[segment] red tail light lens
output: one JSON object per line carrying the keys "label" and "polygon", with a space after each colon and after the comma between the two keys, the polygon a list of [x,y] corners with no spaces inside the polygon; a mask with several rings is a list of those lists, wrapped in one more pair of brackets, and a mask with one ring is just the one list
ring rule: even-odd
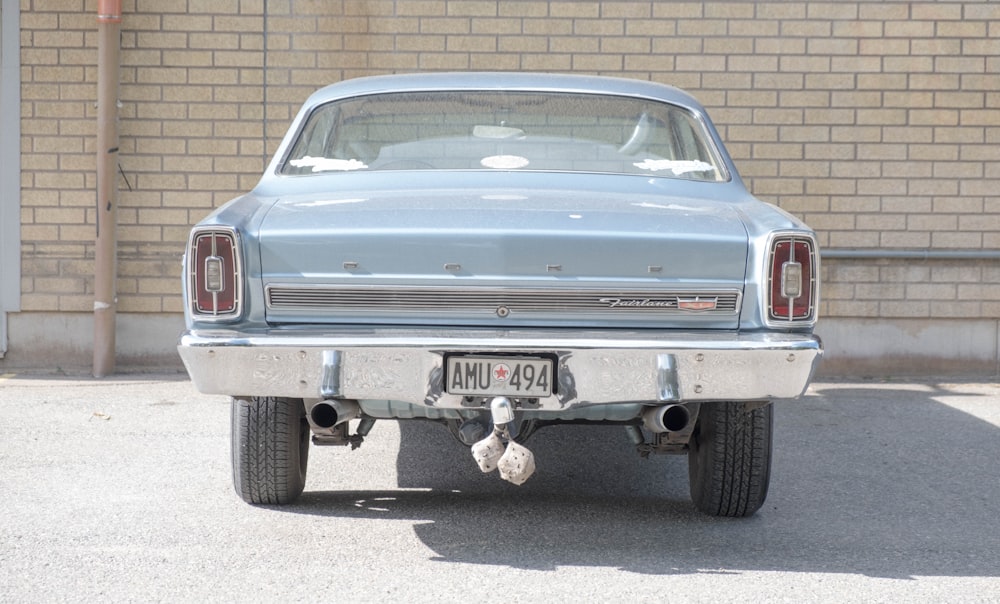
{"label": "red tail light lens", "polygon": [[240,278],[240,259],[235,232],[228,230],[210,230],[197,232],[192,235],[189,253],[189,288],[191,299],[191,309],[194,314],[217,317],[232,316],[239,312],[241,287]]}
{"label": "red tail light lens", "polygon": [[769,261],[769,298],[768,311],[770,320],[787,321],[809,321],[815,318],[816,277],[815,246],[810,238],[783,237],[773,240]]}

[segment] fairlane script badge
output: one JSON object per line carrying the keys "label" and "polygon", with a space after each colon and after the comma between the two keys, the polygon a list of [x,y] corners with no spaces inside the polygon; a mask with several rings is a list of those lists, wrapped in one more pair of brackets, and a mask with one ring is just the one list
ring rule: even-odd
{"label": "fairlane script badge", "polygon": [[602,298],[599,301],[606,304],[611,308],[677,308],[677,304],[674,300],[658,299],[603,298]]}
{"label": "fairlane script badge", "polygon": [[702,298],[659,299],[607,298],[602,298],[598,300],[612,308],[651,308],[674,309],[689,311],[699,311],[716,310],[718,298]]}

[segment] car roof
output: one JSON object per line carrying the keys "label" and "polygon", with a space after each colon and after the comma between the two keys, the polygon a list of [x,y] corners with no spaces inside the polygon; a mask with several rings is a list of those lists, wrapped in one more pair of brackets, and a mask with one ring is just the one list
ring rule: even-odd
{"label": "car roof", "polygon": [[390,92],[442,90],[494,90],[566,92],[621,95],[659,100],[691,108],[701,113],[705,113],[704,109],[694,97],[679,88],[649,81],[616,77],[570,74],[508,72],[431,72],[423,73],[371,76],[345,80],[319,89],[309,97],[306,106],[313,106],[338,99]]}

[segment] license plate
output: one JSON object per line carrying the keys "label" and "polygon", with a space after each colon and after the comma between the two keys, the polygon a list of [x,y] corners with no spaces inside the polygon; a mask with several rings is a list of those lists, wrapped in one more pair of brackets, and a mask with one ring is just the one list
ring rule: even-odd
{"label": "license plate", "polygon": [[546,397],[552,395],[553,363],[548,359],[533,357],[452,356],[448,358],[447,393],[455,395],[532,397]]}

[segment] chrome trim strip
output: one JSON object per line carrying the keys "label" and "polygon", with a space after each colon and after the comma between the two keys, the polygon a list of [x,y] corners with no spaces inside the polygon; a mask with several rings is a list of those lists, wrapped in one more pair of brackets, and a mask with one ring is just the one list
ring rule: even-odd
{"label": "chrome trim strip", "polygon": [[[494,314],[502,307],[514,312],[608,311],[617,314],[689,314],[736,315],[740,311],[742,291],[733,289],[693,290],[580,289],[526,288],[419,286],[366,286],[310,285],[272,283],[264,287],[268,310],[363,310],[374,313],[381,312],[479,312]],[[678,306],[684,300],[715,300],[715,308],[704,310],[687,310]]]}

